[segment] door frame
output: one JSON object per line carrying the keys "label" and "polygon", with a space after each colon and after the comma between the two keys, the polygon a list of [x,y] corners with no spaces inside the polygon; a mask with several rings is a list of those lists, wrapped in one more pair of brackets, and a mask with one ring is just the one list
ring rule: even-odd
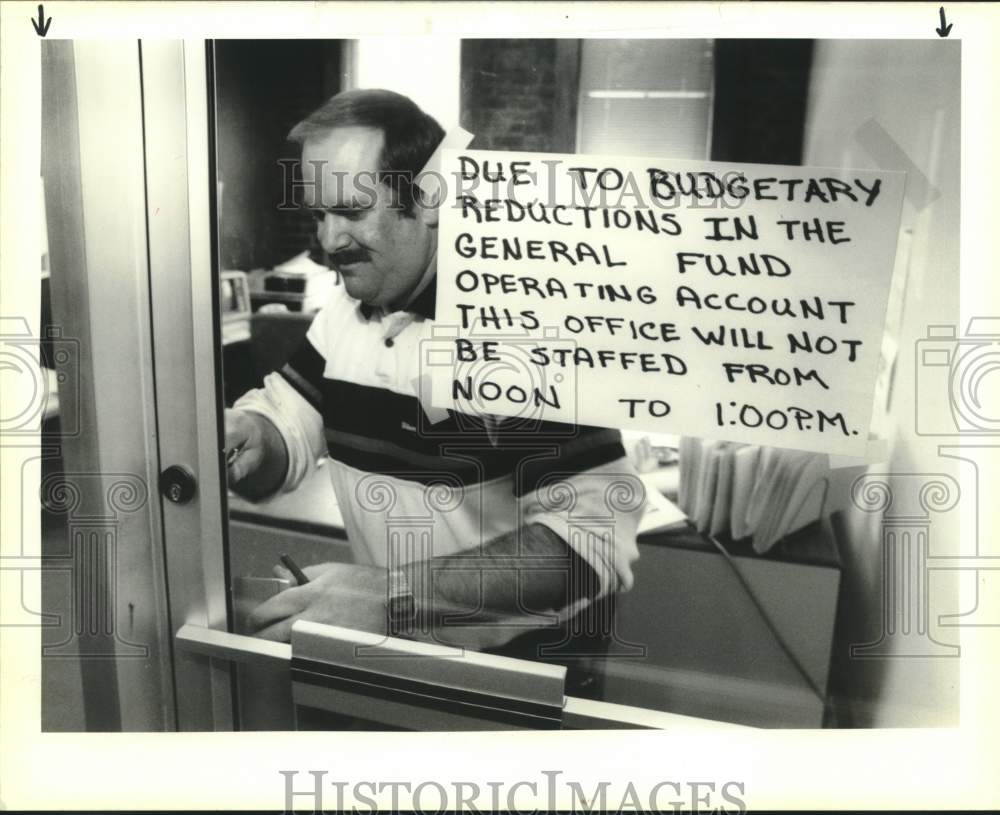
{"label": "door frame", "polygon": [[[45,84],[42,170],[49,223],[50,281],[54,324],[62,340],[78,348],[78,370],[60,385],[62,471],[58,480],[42,485],[42,499],[55,497],[67,525],[66,550],[48,568],[69,573],[74,597],[66,642],[44,646],[42,660],[68,659],[78,665],[85,726],[88,731],[152,731],[176,729],[177,715],[161,506],[158,490],[159,457],[145,182],[149,156],[144,142],[142,55],[138,40],[43,42]],[[63,484],[72,501],[62,502],[55,491]],[[43,703],[58,706],[62,701],[48,698]]]}
{"label": "door frame", "polygon": [[164,552],[178,730],[234,730],[234,677],[230,664],[174,648],[174,637],[181,626],[193,624],[220,631],[229,631],[232,617],[227,552],[227,504],[222,451],[218,440],[223,437],[218,276],[215,236],[215,156],[210,44],[203,40],[142,40],[141,49],[149,275],[160,470],[176,464],[185,468],[194,476],[198,488],[189,503],[175,504],[161,497]]}

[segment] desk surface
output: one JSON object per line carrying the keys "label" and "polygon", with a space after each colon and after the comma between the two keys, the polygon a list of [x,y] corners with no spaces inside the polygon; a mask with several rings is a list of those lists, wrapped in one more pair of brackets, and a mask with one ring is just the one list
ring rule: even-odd
{"label": "desk surface", "polygon": [[[699,710],[693,717],[726,718],[730,721],[818,727],[822,706],[789,665],[713,545],[690,526],[681,526],[639,537],[641,556],[648,568],[638,571],[635,588],[621,599],[616,632],[622,639],[648,643],[647,656],[641,659],[591,658],[590,667],[597,665],[603,685],[595,693],[604,703],[656,709],[669,715]],[[806,652],[811,671],[823,687],[839,574],[836,552],[829,538],[816,526],[801,531],[763,556],[756,555],[747,541],[721,541],[737,562],[743,563],[774,614],[784,619],[797,651]],[[231,496],[233,567],[265,577],[280,551],[299,552],[302,565],[330,560],[352,559],[325,468],[321,466],[295,491],[256,505]],[[756,709],[744,717],[736,707]],[[814,630],[800,625],[802,619],[810,620]],[[805,710],[814,724],[803,725]]]}
{"label": "desk surface", "polygon": [[[230,491],[228,501],[231,517],[242,522],[284,528],[297,532],[338,539],[344,539],[343,518],[332,489],[324,461],[294,490],[254,504]],[[726,537],[719,539],[728,552],[735,556],[840,568],[839,557],[829,535],[823,531],[819,521],[796,532],[777,544],[764,556],[754,553],[750,538],[736,541]],[[713,552],[713,545],[693,528],[680,526],[668,530],[640,535],[640,543],[652,545],[666,545]],[[665,468],[666,472],[643,476],[648,488],[652,483],[668,493],[676,478],[676,468]]]}

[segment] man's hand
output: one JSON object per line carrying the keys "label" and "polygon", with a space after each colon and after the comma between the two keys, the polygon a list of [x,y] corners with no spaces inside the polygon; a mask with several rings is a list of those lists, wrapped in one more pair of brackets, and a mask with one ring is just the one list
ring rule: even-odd
{"label": "man's hand", "polygon": [[257,415],[236,409],[225,409],[225,451],[240,450],[235,459],[228,467],[228,475],[231,482],[236,484],[258,469],[265,456],[263,433]]}
{"label": "man's hand", "polygon": [[[416,595],[417,615],[422,622],[405,636],[416,639],[428,639],[458,647],[497,647],[525,630],[524,615],[534,619],[536,627],[552,627],[557,623],[551,609],[560,609],[584,597],[592,599],[599,593],[599,580],[594,570],[547,526],[533,524],[495,538],[476,555],[462,553],[404,565],[402,569]],[[337,563],[328,563],[303,569],[311,582],[285,590],[254,609],[249,618],[250,627],[259,637],[288,641],[294,620],[302,619],[385,635],[388,631],[387,614],[388,574],[386,568]],[[276,576],[294,582],[292,573],[280,565],[273,569]],[[433,597],[421,596],[419,588],[433,585]],[[504,619],[521,618],[517,624],[504,624]],[[433,581],[427,579],[432,570]]]}
{"label": "man's hand", "polygon": [[225,451],[239,451],[227,469],[230,486],[249,499],[261,498],[274,492],[283,481],[288,460],[283,440],[274,425],[266,418],[258,414],[237,409],[226,409],[225,414]]}
{"label": "man's hand", "polygon": [[[250,615],[249,623],[256,636],[272,640],[289,641],[293,622],[301,619],[381,634],[387,633],[386,603],[387,591],[387,574],[385,568],[380,568],[339,563],[327,563],[304,568],[310,583],[287,589],[258,606]],[[283,566],[277,565],[274,570],[276,576],[294,581],[294,577]]]}

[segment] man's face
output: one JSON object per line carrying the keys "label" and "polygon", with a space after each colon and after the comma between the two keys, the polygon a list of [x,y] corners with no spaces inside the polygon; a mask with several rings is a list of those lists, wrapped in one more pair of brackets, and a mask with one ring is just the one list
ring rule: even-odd
{"label": "man's face", "polygon": [[[341,273],[347,292],[356,299],[392,310],[403,306],[424,273],[436,250],[436,212],[416,206],[408,217],[399,206],[394,206],[390,189],[375,180],[384,137],[379,129],[360,127],[342,127],[305,142],[303,149],[303,177],[307,183],[305,189],[306,203],[317,216],[319,242],[331,256],[334,268]],[[309,186],[313,180],[322,180],[319,188]]]}

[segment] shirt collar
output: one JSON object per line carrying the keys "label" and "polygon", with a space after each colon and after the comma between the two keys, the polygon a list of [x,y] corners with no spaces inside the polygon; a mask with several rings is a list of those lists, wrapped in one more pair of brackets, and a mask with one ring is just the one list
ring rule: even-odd
{"label": "shirt collar", "polygon": [[[434,319],[435,315],[436,295],[436,254],[428,266],[406,304],[400,311],[412,312],[427,319]],[[385,311],[379,307],[360,302],[358,307],[363,319],[367,321]]]}
{"label": "shirt collar", "polygon": [[415,313],[427,319],[435,319],[436,295],[436,273],[431,275],[424,286],[415,295],[407,307],[407,310]]}

